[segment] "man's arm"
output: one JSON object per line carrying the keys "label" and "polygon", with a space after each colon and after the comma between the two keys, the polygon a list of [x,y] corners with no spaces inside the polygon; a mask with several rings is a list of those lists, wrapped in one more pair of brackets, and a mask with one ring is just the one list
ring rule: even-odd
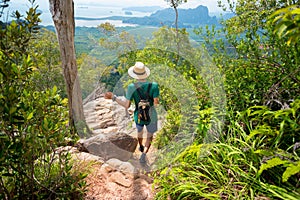
{"label": "man's arm", "polygon": [[160,105],[159,104],[159,98],[155,98],[153,99],[154,101],[154,106]]}
{"label": "man's arm", "polygon": [[106,92],[104,96],[104,98],[108,99],[112,99],[112,100],[117,102],[119,105],[123,106],[126,110],[130,107],[131,103],[130,101],[126,99],[124,100],[121,99],[116,96],[111,92]]}

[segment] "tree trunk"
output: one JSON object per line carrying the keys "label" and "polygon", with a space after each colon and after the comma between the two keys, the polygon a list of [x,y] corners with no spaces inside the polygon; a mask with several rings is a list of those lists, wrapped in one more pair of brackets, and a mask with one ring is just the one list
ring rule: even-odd
{"label": "tree trunk", "polygon": [[180,55],[179,56],[180,50],[180,43],[178,29],[178,11],[177,6],[178,8],[178,2],[177,2],[173,0],[171,0],[171,4],[173,5],[170,5],[174,8],[175,14],[175,22],[176,38],[177,51],[176,62],[178,63]]}
{"label": "tree trunk", "polygon": [[84,129],[86,125],[83,110],[82,97],[80,85],[79,80],[77,74],[77,67],[75,50],[74,39],[75,28],[74,15],[74,7],[73,0],[49,0],[50,5],[50,9],[56,30],[58,40],[60,47],[60,51],[62,62],[62,67],[67,91],[69,110],[69,122],[74,134],[76,131],[80,134],[84,134],[79,132]]}

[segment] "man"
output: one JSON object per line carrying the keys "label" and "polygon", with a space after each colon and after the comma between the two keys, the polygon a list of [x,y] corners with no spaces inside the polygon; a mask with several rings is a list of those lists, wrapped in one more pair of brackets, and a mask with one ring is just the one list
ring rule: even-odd
{"label": "man", "polygon": [[[150,74],[150,69],[141,62],[136,62],[135,65],[129,68],[128,71],[129,76],[137,80],[136,82],[129,85],[126,92],[126,100],[124,101],[116,96],[112,92],[108,92],[105,94],[105,98],[110,99],[117,102],[119,105],[123,106],[127,110],[130,106],[132,101],[134,101],[136,107],[134,113],[134,120],[136,125],[139,145],[139,149],[142,153],[140,160],[142,164],[146,163],[146,154],[148,153],[151,143],[153,139],[153,135],[157,130],[157,113],[155,108],[159,103],[159,87],[157,83],[152,81],[151,85],[147,80],[147,78]],[[149,90],[149,100],[151,108],[149,113],[151,121],[149,125],[148,122],[140,120],[138,114],[138,109],[137,109],[140,99],[145,97],[139,97],[141,96],[137,90],[139,87],[141,92],[144,96]],[[143,130],[145,126],[147,131],[147,136],[146,141],[144,146],[143,144]]]}

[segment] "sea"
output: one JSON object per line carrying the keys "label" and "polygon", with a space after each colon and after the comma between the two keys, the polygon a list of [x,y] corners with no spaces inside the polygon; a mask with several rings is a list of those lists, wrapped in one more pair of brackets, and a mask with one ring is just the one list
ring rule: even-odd
{"label": "sea", "polygon": [[[129,16],[122,7],[118,7],[94,5],[74,5],[75,27],[96,27],[102,23],[109,22],[117,27],[132,26],[137,26],[134,24],[130,24],[124,23],[120,20],[101,20],[98,18],[103,18],[115,16],[138,17],[142,17],[151,15],[151,12],[146,12],[130,11],[131,13]],[[12,5],[8,8],[10,9],[5,11],[1,18],[2,21],[11,21],[11,13],[16,9],[24,15],[28,9],[28,4],[18,4],[18,6]],[[37,9],[41,14],[40,18],[42,22],[40,24],[46,26],[50,25],[54,25],[50,11],[48,6],[41,6]],[[77,17],[82,19],[76,19]]]}

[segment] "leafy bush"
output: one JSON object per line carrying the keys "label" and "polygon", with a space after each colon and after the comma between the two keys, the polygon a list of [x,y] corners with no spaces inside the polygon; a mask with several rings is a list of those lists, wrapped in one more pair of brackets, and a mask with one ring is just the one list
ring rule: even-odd
{"label": "leafy bush", "polygon": [[41,29],[36,35],[35,33],[34,39],[30,40],[28,50],[34,63],[35,68],[34,73],[32,77],[32,85],[37,91],[41,91],[51,89],[55,86],[58,88],[58,91],[62,97],[67,97],[66,90],[64,79],[62,72],[60,57],[58,41],[55,32],[52,32],[45,29]]}
{"label": "leafy bush", "polygon": [[3,39],[0,43],[0,147],[0,199],[80,199],[83,195],[85,183],[82,179],[86,176],[82,173],[73,171],[70,156],[67,151],[59,151],[58,147],[65,146],[69,143],[73,143],[78,139],[69,133],[68,126],[67,100],[60,97],[56,87],[50,90],[40,91],[36,91],[32,84],[32,78],[35,67],[29,55],[28,49],[29,41],[34,38],[34,34],[38,31],[37,26],[39,20],[36,8],[30,8],[25,19],[21,21],[21,16],[17,11],[15,14],[18,19],[0,31],[0,35]]}
{"label": "leafy bush", "polygon": [[0,80],[2,86],[0,92],[0,102],[1,114],[0,116],[1,128],[0,132],[1,138],[0,142],[2,147],[0,152],[1,158],[0,170],[1,178],[0,190],[2,191],[0,196],[4,199],[21,198],[41,198],[43,197],[52,198],[79,196],[83,193],[78,189],[84,186],[83,180],[84,175],[80,173],[76,175],[72,171],[72,167],[69,156],[67,152],[58,152],[57,148],[77,139],[72,136],[68,130],[68,122],[67,101],[63,99],[58,95],[55,87],[51,90],[39,92],[31,91],[29,79],[32,67],[32,62],[24,57],[22,64],[16,65],[8,60],[0,52],[1,71],[11,75],[8,77],[1,73]]}
{"label": "leafy bush", "polygon": [[291,108],[283,110],[272,111],[265,107],[251,107],[242,113],[243,122],[245,125],[245,131],[249,133],[247,137],[247,142],[252,143],[255,148],[255,153],[262,157],[262,162],[258,173],[264,181],[275,183],[278,185],[282,185],[295,186],[299,190],[299,184],[300,168],[298,168],[300,161],[300,151],[299,147],[300,139],[300,126],[299,122],[300,116],[300,100],[298,99],[291,104]]}

